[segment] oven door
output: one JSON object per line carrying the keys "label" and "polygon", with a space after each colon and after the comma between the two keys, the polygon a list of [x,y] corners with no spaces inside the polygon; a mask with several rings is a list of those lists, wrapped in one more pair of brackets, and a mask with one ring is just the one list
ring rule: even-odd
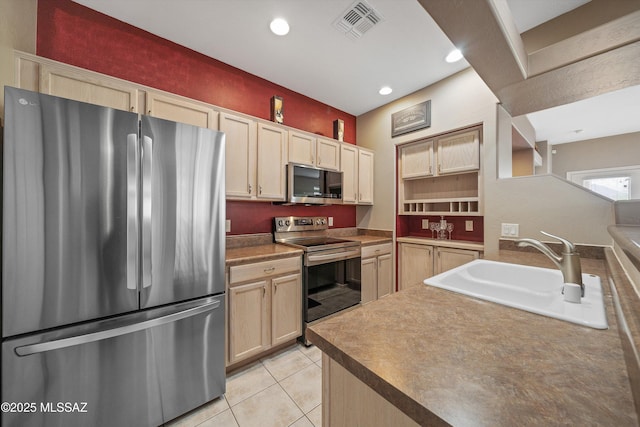
{"label": "oven door", "polygon": [[[361,267],[360,248],[358,247],[356,251],[352,250],[347,252],[355,253],[355,256],[344,255],[336,259],[328,254],[307,254],[304,271],[304,323],[310,323],[361,303],[361,294],[360,271]],[[320,261],[326,258],[326,262]]]}

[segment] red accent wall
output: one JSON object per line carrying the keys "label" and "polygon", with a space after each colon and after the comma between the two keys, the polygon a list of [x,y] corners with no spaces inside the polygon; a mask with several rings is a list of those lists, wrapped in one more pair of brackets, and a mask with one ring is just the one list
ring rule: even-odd
{"label": "red accent wall", "polygon": [[[460,240],[478,242],[484,242],[484,218],[481,216],[445,216],[446,222],[454,224],[454,229],[451,234],[452,240]],[[425,216],[403,215],[398,215],[396,223],[397,227],[397,237],[413,236],[418,237],[432,237],[432,231],[422,229],[422,220],[427,218],[430,222],[439,222],[442,218],[438,215]],[[465,231],[465,221],[472,220],[474,230],[470,232]]]}
{"label": "red accent wall", "polygon": [[[37,55],[202,101],[264,119],[270,120],[270,100],[273,95],[283,96],[285,125],[332,138],[334,119],[343,119],[345,124],[345,141],[354,143],[356,139],[356,120],[354,116],[164,39],[68,0],[47,0],[38,2],[37,39]],[[260,232],[271,232],[272,216],[301,215],[319,215],[318,210],[335,217],[337,227],[355,227],[355,206],[325,207],[295,207],[277,206],[262,202],[228,202],[227,207],[227,218],[231,219],[233,234]]]}
{"label": "red accent wall", "polygon": [[227,218],[231,220],[231,231],[228,235],[235,234],[240,234],[266,232],[271,232],[273,228],[273,218],[283,216],[319,216],[334,217],[334,222],[332,228],[355,227],[355,207],[344,205],[316,206],[306,206],[302,205],[288,206],[267,203],[263,203],[236,201],[228,201],[226,205],[227,207]]}

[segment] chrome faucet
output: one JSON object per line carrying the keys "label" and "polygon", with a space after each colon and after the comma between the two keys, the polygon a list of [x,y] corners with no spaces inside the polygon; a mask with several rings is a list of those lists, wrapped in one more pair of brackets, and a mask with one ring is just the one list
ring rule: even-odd
{"label": "chrome faucet", "polygon": [[[545,244],[537,240],[526,238],[516,240],[518,247],[531,246],[537,249],[552,260],[562,273],[565,285],[568,284],[578,285],[580,288],[580,296],[584,298],[585,292],[585,287],[582,281],[582,276],[580,258],[578,253],[576,252],[574,244],[563,238],[541,231],[541,233],[549,237],[559,240],[563,245],[562,256],[559,256]],[[565,294],[565,299],[568,300],[566,292],[563,286],[563,294]],[[575,303],[580,301],[571,301]]]}

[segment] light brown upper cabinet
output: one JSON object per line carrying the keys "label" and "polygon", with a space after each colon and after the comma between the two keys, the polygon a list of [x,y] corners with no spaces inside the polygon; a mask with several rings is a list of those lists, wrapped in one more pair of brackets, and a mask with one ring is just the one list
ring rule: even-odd
{"label": "light brown upper cabinet", "polygon": [[218,112],[213,109],[209,105],[174,95],[166,95],[161,93],[150,91],[146,91],[146,114],[150,116],[173,121],[216,130],[218,129]]}
{"label": "light brown upper cabinet", "polygon": [[340,142],[330,139],[318,137],[308,133],[294,130],[288,130],[288,162],[291,162],[314,167],[332,170],[340,170]]}

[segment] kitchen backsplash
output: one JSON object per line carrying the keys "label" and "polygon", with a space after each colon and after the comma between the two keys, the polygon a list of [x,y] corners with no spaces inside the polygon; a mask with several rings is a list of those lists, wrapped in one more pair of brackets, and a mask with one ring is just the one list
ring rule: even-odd
{"label": "kitchen backsplash", "polygon": [[226,219],[231,220],[231,231],[227,235],[262,233],[271,233],[273,229],[273,218],[285,216],[320,216],[333,217],[333,228],[356,227],[356,207],[351,205],[310,206],[298,205],[281,205],[264,202],[234,201],[226,201]]}
{"label": "kitchen backsplash", "polygon": [[[484,225],[483,217],[479,216],[445,216],[446,222],[454,224],[454,229],[451,234],[452,240],[458,240],[480,242],[484,242],[484,235],[483,231]],[[431,222],[439,222],[442,218],[438,215],[425,216],[403,215],[397,216],[397,237],[413,236],[422,237],[432,237],[432,232],[428,229],[422,229],[422,221],[425,219]],[[473,231],[465,231],[466,221],[472,221],[473,227]]]}

